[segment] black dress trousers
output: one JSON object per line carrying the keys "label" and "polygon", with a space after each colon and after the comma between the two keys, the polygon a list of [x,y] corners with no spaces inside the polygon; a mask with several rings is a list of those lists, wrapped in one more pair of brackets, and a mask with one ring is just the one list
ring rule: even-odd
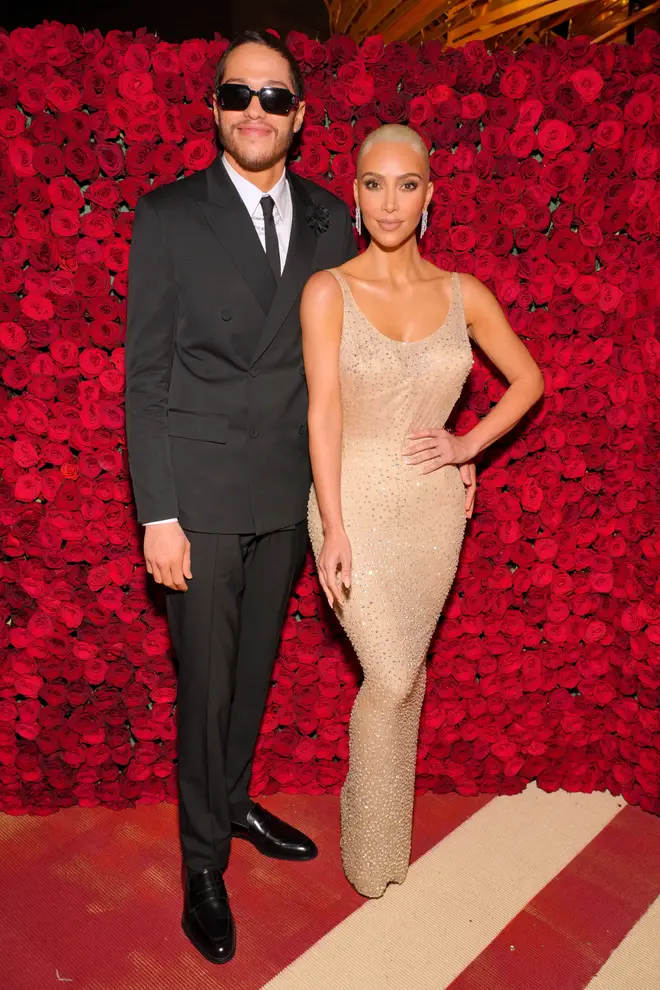
{"label": "black dress trousers", "polygon": [[186,532],[191,544],[191,578],[186,592],[168,592],[167,605],[170,631],[178,662],[178,766],[180,835],[184,862],[190,874],[210,866],[225,869],[229,857],[231,820],[242,821],[252,805],[248,792],[253,757],[280,635],[292,587],[303,565],[307,547],[307,526],[303,521],[296,526],[259,536]]}

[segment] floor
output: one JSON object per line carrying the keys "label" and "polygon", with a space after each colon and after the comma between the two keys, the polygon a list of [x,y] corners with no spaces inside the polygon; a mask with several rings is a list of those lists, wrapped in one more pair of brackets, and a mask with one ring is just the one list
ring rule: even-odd
{"label": "floor", "polygon": [[660,990],[660,820],[608,794],[545,793],[533,785],[514,797],[421,796],[416,807],[413,862],[405,884],[391,887],[377,902],[363,900],[344,880],[338,855],[339,811],[337,798],[279,795],[262,802],[310,833],[319,844],[320,856],[312,863],[292,864],[266,860],[245,843],[237,843],[226,878],[239,933],[237,954],[230,964],[215,968],[196,954],[180,931],[180,878],[174,806],[160,805],[119,813],[101,809],[72,809],[47,818],[0,816],[0,898],[0,990],[33,990],[63,986],[76,990],[327,990]]}

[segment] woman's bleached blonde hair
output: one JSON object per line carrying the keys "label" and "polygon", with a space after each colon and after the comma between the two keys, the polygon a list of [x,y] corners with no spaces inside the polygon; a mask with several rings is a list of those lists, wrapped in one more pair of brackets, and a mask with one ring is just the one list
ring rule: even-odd
{"label": "woman's bleached blonde hair", "polygon": [[386,124],[369,133],[363,142],[359,150],[357,162],[357,167],[359,172],[363,156],[377,143],[383,142],[398,143],[406,143],[420,154],[425,164],[425,170],[429,171],[429,155],[428,150],[421,136],[414,130],[406,126],[398,124]]}

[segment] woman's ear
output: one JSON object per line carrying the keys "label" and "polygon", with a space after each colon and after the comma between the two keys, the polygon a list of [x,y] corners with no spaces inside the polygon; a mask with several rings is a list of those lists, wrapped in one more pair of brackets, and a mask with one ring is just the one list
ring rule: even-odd
{"label": "woman's ear", "polygon": [[432,198],[434,187],[432,182],[429,182],[426,195],[425,202],[425,209],[428,209],[428,207]]}
{"label": "woman's ear", "polygon": [[353,187],[355,206],[357,207],[359,206],[358,191],[358,181],[356,177],[354,180]]}

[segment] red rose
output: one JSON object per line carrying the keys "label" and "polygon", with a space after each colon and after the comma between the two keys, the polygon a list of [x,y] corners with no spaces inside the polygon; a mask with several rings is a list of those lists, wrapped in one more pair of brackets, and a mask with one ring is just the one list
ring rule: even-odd
{"label": "red rose", "polygon": [[426,97],[419,96],[412,98],[409,109],[409,122],[411,126],[418,126],[426,122],[432,117],[433,111],[433,106],[430,100]]}
{"label": "red rose", "polygon": [[23,297],[20,304],[22,312],[33,319],[38,320],[45,320],[49,319],[54,315],[54,311],[52,303],[47,297],[31,293]]}
{"label": "red rose", "polygon": [[[64,153],[64,162],[66,169],[76,177],[81,182],[92,179],[98,172],[98,166],[96,158],[92,150],[88,145],[69,142]],[[38,166],[42,174],[49,174],[40,166]],[[51,174],[58,174],[58,172],[54,172]]]}
{"label": "red rose", "polygon": [[565,122],[560,120],[545,120],[539,125],[538,134],[538,139],[539,149],[545,154],[555,155],[567,148],[575,140],[575,132],[571,126]]}
{"label": "red rose", "polygon": [[5,108],[0,108],[0,136],[13,139],[22,134],[25,129],[25,118],[21,112],[15,109]]}
{"label": "red rose", "polygon": [[81,219],[81,231],[85,236],[95,238],[99,240],[104,239],[110,236],[113,228],[111,215],[99,209],[90,212],[83,215]]}
{"label": "red rose", "polygon": [[51,227],[54,234],[59,237],[67,237],[76,235],[80,228],[80,218],[77,211],[60,208],[56,208],[51,211],[49,219]]}
{"label": "red rose", "polygon": [[101,296],[106,294],[110,286],[110,280],[107,272],[99,266],[91,265],[79,265],[75,280],[76,290],[86,296]]}
{"label": "red rose", "polygon": [[170,143],[164,143],[155,150],[153,156],[153,167],[157,172],[174,176],[183,166],[184,160],[182,151],[176,144]]}
{"label": "red rose", "polygon": [[487,105],[487,101],[483,94],[479,93],[472,93],[461,97],[460,112],[461,118],[465,120],[478,120],[484,115]]}
{"label": "red rose", "polygon": [[591,66],[575,70],[571,77],[571,82],[582,99],[586,103],[592,103],[598,99],[604,84],[604,80],[599,72]]}
{"label": "red rose", "polygon": [[209,140],[202,138],[186,142],[183,149],[184,164],[187,169],[200,170],[209,166],[216,157],[216,150],[213,143]]}
{"label": "red rose", "polygon": [[121,97],[132,102],[136,102],[142,97],[152,92],[153,88],[153,81],[151,77],[147,72],[141,71],[133,71],[129,70],[121,73],[118,78],[118,92]]}
{"label": "red rose", "polygon": [[215,130],[215,125],[212,112],[206,104],[201,101],[185,105],[181,108],[181,121],[185,133],[194,138],[201,137],[213,138]]}
{"label": "red rose", "polygon": [[636,152],[633,157],[633,166],[638,177],[643,178],[652,178],[656,175],[660,161],[660,156],[657,148],[649,145],[645,145]]}
{"label": "red rose", "polygon": [[474,247],[476,240],[474,230],[470,227],[462,226],[452,227],[450,234],[451,243],[453,250],[460,252],[469,251]]}
{"label": "red rose", "polygon": [[126,156],[126,170],[129,175],[145,176],[152,170],[152,158],[153,154],[150,145],[143,142],[138,142],[131,145]]}
{"label": "red rose", "polygon": [[607,148],[614,148],[619,146],[624,132],[624,126],[621,120],[602,121],[597,127],[593,139],[595,144],[600,147]]}
{"label": "red rose", "polygon": [[527,74],[523,65],[510,65],[503,73],[500,80],[500,88],[503,94],[511,99],[520,100],[526,93],[528,86],[528,79]]}
{"label": "red rose", "polygon": [[193,73],[197,73],[203,71],[207,56],[208,43],[201,40],[183,42],[179,48],[179,57],[182,68],[187,71]]}
{"label": "red rose", "polygon": [[70,176],[59,176],[53,178],[48,185],[48,192],[51,203],[53,207],[71,210],[78,210],[82,208],[84,204],[84,198],[79,187]]}
{"label": "red rose", "polygon": [[178,73],[180,69],[179,55],[175,47],[169,43],[165,42],[159,42],[151,52],[151,62],[156,73]]}
{"label": "red rose", "polygon": [[179,74],[172,72],[165,72],[161,73],[157,73],[154,78],[154,92],[165,101],[171,103],[183,100],[184,96],[184,82],[182,78]]}
{"label": "red rose", "polygon": [[45,91],[45,96],[48,103],[56,110],[62,112],[68,112],[77,109],[82,103],[82,94],[79,89],[63,79],[54,79],[47,87]]}
{"label": "red rose", "polygon": [[379,35],[374,35],[366,38],[362,43],[360,50],[360,55],[364,62],[369,65],[377,63],[383,58],[385,51],[382,37]]}
{"label": "red rose", "polygon": [[510,135],[508,142],[511,151],[514,156],[521,159],[526,158],[535,150],[536,144],[536,135],[532,128],[519,128]]}
{"label": "red rose", "polygon": [[356,72],[353,76],[348,84],[346,91],[347,98],[353,106],[361,106],[368,103],[373,99],[375,87],[373,76],[364,72]]}
{"label": "red rose", "polygon": [[120,146],[113,142],[99,142],[96,146],[96,150],[100,166],[107,176],[114,178],[123,173],[124,169],[124,154]]}

